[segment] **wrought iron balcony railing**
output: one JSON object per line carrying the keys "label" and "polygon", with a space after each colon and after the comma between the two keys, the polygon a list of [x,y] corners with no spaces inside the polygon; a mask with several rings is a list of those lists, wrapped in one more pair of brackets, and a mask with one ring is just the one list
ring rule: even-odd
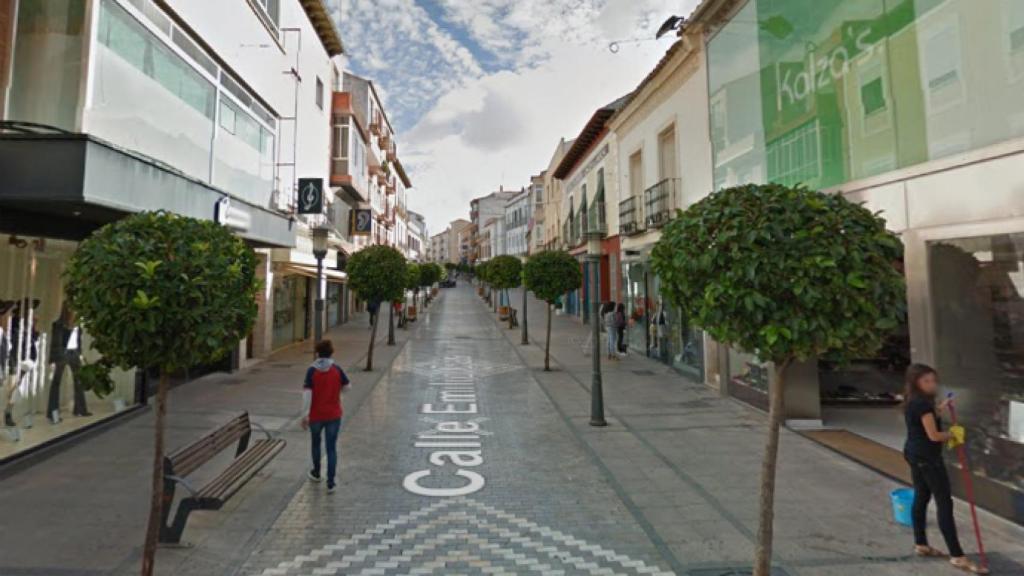
{"label": "wrought iron balcony railing", "polygon": [[626,199],[619,203],[619,232],[623,235],[635,235],[643,232],[646,228],[641,210],[640,198],[634,196]]}
{"label": "wrought iron balcony railing", "polygon": [[673,217],[677,206],[677,200],[678,178],[669,178],[661,181],[644,191],[644,208],[645,222],[648,228],[660,228]]}

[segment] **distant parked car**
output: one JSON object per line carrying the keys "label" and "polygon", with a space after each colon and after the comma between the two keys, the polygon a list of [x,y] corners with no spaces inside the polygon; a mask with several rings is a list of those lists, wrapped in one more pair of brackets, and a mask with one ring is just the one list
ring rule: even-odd
{"label": "distant parked car", "polygon": [[456,287],[457,284],[455,278],[448,278],[440,282],[440,287],[445,288],[451,288]]}

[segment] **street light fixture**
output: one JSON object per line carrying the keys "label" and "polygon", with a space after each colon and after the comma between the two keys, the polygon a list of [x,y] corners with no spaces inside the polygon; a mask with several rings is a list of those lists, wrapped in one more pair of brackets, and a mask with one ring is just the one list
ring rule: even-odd
{"label": "street light fixture", "polygon": [[592,365],[591,410],[590,425],[597,427],[608,426],[604,416],[603,395],[603,389],[600,359],[600,299],[599,274],[601,255],[602,234],[595,232],[588,234],[587,251],[587,261],[592,272],[590,281],[591,289]]}
{"label": "street light fixture", "polygon": [[316,290],[314,331],[314,338],[315,342],[319,342],[323,336],[324,305],[323,292],[323,261],[327,254],[328,250],[328,244],[329,228],[322,226],[312,227],[311,234],[313,249],[313,254],[317,261]]}

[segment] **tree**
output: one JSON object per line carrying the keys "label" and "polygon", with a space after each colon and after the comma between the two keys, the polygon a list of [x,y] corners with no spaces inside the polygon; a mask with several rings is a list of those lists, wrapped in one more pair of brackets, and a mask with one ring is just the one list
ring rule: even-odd
{"label": "tree", "polygon": [[769,576],[772,550],[775,478],[780,423],[784,415],[785,372],[792,363],[821,357],[838,362],[873,355],[904,315],[906,287],[895,264],[902,259],[902,246],[897,236],[886,230],[883,218],[840,196],[773,184],[735,187],[717,192],[698,202],[665,226],[651,257],[653,269],[661,279],[663,292],[691,321],[721,343],[755,353],[761,360],[773,362],[768,431],[763,461],[755,576]]}
{"label": "tree", "polygon": [[[346,269],[350,286],[361,299],[378,306],[385,302],[391,308],[391,303],[403,294],[407,275],[406,262],[401,253],[391,247],[382,245],[375,245],[360,250],[350,257]],[[378,313],[374,315],[365,371],[372,371],[373,352],[380,312],[378,307]]]}
{"label": "tree", "polygon": [[430,296],[430,288],[441,279],[441,267],[435,263],[426,263],[420,267],[420,285],[426,289],[426,298],[429,302]]}
{"label": "tree", "polygon": [[498,290],[505,292],[505,299],[508,304],[510,309],[509,318],[509,329],[513,327],[512,323],[511,302],[508,293],[508,289],[517,287],[521,284],[522,274],[522,265],[518,257],[508,255],[502,255],[496,257],[489,262],[491,284]]}
{"label": "tree", "polygon": [[566,293],[580,287],[582,280],[582,275],[579,263],[566,251],[543,251],[529,257],[524,268],[523,276],[525,287],[531,291],[540,299],[547,303],[547,322],[545,348],[545,371],[550,371],[550,349],[552,309],[557,299]]}
{"label": "tree", "polygon": [[160,529],[166,406],[170,374],[196,365],[212,362],[227,355],[250,331],[257,314],[257,297],[260,282],[255,277],[257,258],[251,249],[228,229],[213,223],[161,212],[136,214],[100,228],[82,243],[71,258],[65,276],[69,301],[105,362],[124,368],[160,371],[155,407],[154,452],[149,519],[145,536],[142,576],[153,574],[156,548]]}

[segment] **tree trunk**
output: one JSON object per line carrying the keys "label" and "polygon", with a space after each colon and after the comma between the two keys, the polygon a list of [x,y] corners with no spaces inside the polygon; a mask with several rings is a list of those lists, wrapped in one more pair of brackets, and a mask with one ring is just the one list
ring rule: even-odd
{"label": "tree trunk", "polygon": [[142,576],[152,576],[155,565],[155,557],[160,529],[163,492],[163,479],[164,436],[165,424],[167,390],[169,386],[169,376],[165,370],[161,368],[156,399],[154,433],[154,451],[149,518],[145,537],[141,572]]}
{"label": "tree trunk", "polygon": [[513,320],[513,308],[511,305],[511,299],[510,290],[506,288],[505,292],[506,296],[506,301],[508,309],[508,321],[510,330],[514,328]]}
{"label": "tree trunk", "polygon": [[544,371],[550,371],[550,342],[551,334],[552,312],[552,305],[547,302],[547,322],[545,346],[545,362]]}
{"label": "tree trunk", "polygon": [[780,429],[784,414],[785,372],[790,363],[788,360],[780,365],[776,365],[774,371],[774,381],[770,387],[770,402],[768,431],[762,465],[761,491],[759,509],[759,528],[755,555],[754,576],[770,576],[772,555],[775,487]]}
{"label": "tree trunk", "polygon": [[367,359],[365,370],[368,372],[373,370],[373,355],[379,317],[379,308],[378,313],[373,315],[370,341],[368,350]]}
{"label": "tree trunk", "polygon": [[388,337],[387,346],[394,346],[396,342],[395,342],[394,319],[394,304],[392,301],[389,305],[389,318]]}

